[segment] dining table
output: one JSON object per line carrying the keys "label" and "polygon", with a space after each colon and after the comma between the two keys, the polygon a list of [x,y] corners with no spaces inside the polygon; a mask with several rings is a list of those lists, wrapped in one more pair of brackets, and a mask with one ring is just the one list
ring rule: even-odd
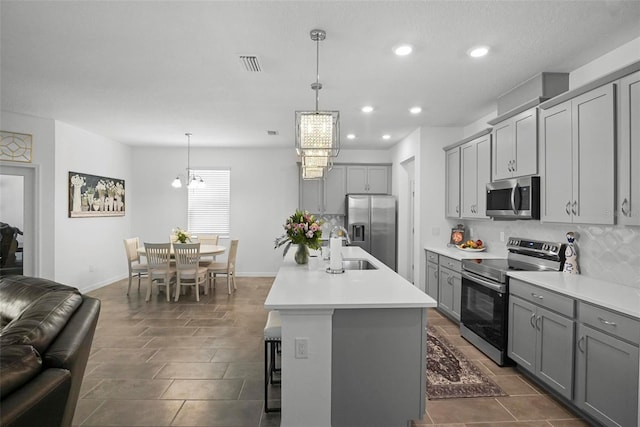
{"label": "dining table", "polygon": [[[224,253],[227,247],[219,245],[201,244],[200,249],[200,255],[203,256],[219,255]],[[146,256],[146,249],[142,244],[136,251],[142,256]],[[171,257],[174,253],[173,243],[171,246]]]}

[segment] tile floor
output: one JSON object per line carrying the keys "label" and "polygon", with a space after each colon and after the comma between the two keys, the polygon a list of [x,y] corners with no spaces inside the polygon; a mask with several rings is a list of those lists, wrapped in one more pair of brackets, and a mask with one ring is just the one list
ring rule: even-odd
{"label": "tile floor", "polygon": [[[267,315],[262,305],[274,278],[238,278],[237,280],[238,290],[228,297],[224,284],[219,283],[216,291],[196,302],[192,292],[180,297],[180,301],[167,303],[163,295],[155,292],[151,302],[144,303],[145,282],[139,294],[135,289],[126,297],[126,279],[89,293],[102,300],[102,309],[74,420],[74,425],[91,426],[171,426],[266,427],[279,425],[280,414],[263,414],[263,345],[262,334]],[[427,425],[472,426],[519,426],[523,427],[586,426],[578,417],[518,374],[513,368],[500,368],[458,336],[458,327],[434,310],[429,311],[429,322],[434,325],[508,393],[509,397],[427,401],[427,413],[423,419],[414,421],[414,427]],[[274,397],[278,399],[278,390],[274,389]]]}

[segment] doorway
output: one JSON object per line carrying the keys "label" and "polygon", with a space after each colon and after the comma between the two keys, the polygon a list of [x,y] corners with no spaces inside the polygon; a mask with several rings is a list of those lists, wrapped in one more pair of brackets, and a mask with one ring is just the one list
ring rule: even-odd
{"label": "doorway", "polygon": [[403,216],[406,224],[406,232],[407,238],[404,246],[406,255],[406,278],[409,282],[414,283],[414,260],[415,254],[414,250],[415,238],[414,234],[415,230],[415,158],[410,158],[401,164],[405,172],[405,183],[403,184],[404,190],[401,189],[402,194],[406,195],[406,202]]}
{"label": "doorway", "polygon": [[0,168],[0,275],[21,274],[32,276],[37,276],[38,272],[36,261],[37,250],[35,237],[36,233],[36,191],[35,184],[36,168],[32,166],[25,167],[13,166],[2,164]]}

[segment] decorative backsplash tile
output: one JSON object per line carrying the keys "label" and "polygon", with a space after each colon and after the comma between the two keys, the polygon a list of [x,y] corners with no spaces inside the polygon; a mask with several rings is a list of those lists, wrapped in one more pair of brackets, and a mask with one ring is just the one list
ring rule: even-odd
{"label": "decorative backsplash tile", "polygon": [[322,227],[322,238],[327,240],[330,236],[330,233],[333,228],[337,226],[344,226],[345,219],[345,215],[318,215],[318,219],[319,218],[325,221]]}
{"label": "decorative backsplash tile", "polygon": [[505,232],[505,240],[509,237],[518,237],[566,243],[566,232],[571,231],[577,234],[576,246],[578,251],[578,262],[581,274],[599,279],[622,284],[640,289],[640,227],[585,225],[559,224],[541,223],[537,221],[465,221],[467,232],[471,231],[471,238],[480,238],[493,248],[505,248],[505,242],[500,242],[500,231]]}

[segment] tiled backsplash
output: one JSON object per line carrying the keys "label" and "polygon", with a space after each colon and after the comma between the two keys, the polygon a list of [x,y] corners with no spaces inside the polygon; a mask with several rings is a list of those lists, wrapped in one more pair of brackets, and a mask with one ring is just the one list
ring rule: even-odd
{"label": "tiled backsplash", "polygon": [[640,227],[557,224],[542,224],[537,221],[465,221],[467,235],[475,239],[482,239],[491,248],[504,248],[506,243],[500,241],[500,232],[504,232],[505,240],[509,237],[520,237],[533,239],[566,243],[566,232],[572,231],[578,235],[576,242],[578,254],[578,262],[581,274],[599,279],[622,284],[640,289]]}
{"label": "tiled backsplash", "polygon": [[331,230],[337,226],[344,226],[345,216],[343,215],[318,215],[318,219],[319,218],[325,221],[322,227],[322,239],[329,239]]}

